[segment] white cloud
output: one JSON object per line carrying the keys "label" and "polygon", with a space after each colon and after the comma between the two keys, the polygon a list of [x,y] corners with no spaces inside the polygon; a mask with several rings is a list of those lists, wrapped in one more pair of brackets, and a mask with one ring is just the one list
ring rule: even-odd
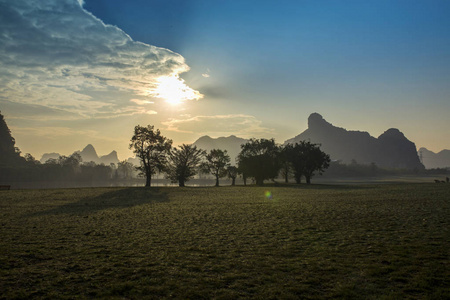
{"label": "white cloud", "polygon": [[[122,30],[114,26],[106,25],[100,20],[82,8],[83,0],[24,0],[18,1],[0,0],[0,99],[23,104],[36,105],[78,114],[82,117],[97,117],[103,114],[120,115],[127,112],[127,107],[131,105],[128,99],[138,96],[148,95],[157,87],[160,76],[176,76],[189,70],[182,56],[169,50],[134,41]],[[141,110],[134,113],[148,113],[148,110]]]}
{"label": "white cloud", "polygon": [[154,102],[152,101],[147,100],[135,99],[130,99],[130,102],[137,103],[135,104],[141,105],[154,104]]}
{"label": "white cloud", "polygon": [[205,78],[209,78],[210,76],[210,70],[211,69],[207,68],[206,72],[201,75]]}
{"label": "white cloud", "polygon": [[253,116],[241,114],[232,114],[228,115],[198,116],[192,117],[186,116],[185,118],[179,119],[170,119],[167,121],[161,123],[166,126],[165,130],[183,133],[195,133],[203,135],[206,134],[214,136],[230,135],[232,134],[247,138],[256,137],[273,133],[273,130],[262,126],[262,122]]}

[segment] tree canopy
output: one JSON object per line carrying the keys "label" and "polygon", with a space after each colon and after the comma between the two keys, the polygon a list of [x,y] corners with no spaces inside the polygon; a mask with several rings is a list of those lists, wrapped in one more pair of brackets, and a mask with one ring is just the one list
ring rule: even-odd
{"label": "tree canopy", "polygon": [[146,178],[146,187],[151,187],[151,178],[153,174],[155,174],[157,170],[163,170],[167,157],[172,145],[172,140],[165,138],[167,137],[162,136],[159,129],[154,130],[154,126],[150,125],[143,127],[138,125],[134,129],[134,133],[129,146],[140,160],[141,164],[138,168]]}
{"label": "tree canopy", "polygon": [[167,162],[165,169],[168,178],[173,182],[178,182],[180,187],[184,187],[186,181],[193,177],[197,173],[205,153],[203,150],[199,149],[194,145],[183,144],[178,148],[172,148],[169,152]]}
{"label": "tree canopy", "polygon": [[226,150],[213,149],[205,155],[206,161],[202,163],[201,168],[203,172],[209,173],[215,176],[216,180],[215,186],[219,186],[219,178],[223,177],[227,175],[227,168],[230,164],[230,156],[228,155]]}
{"label": "tree canopy", "polygon": [[319,172],[320,175],[325,169],[329,167],[330,162],[330,158],[327,154],[320,150],[320,146],[318,144],[314,144],[308,141],[302,141],[294,145],[288,144],[284,147],[283,151],[285,154],[284,158],[289,162],[294,174],[294,177],[297,183],[301,183],[301,177],[304,176],[307,184],[311,184],[311,179],[315,174],[315,172]]}
{"label": "tree canopy", "polygon": [[15,145],[15,140],[12,136],[10,131],[3,116],[0,111],[0,165],[13,165],[19,163],[24,163],[25,161],[20,155],[20,151]]}
{"label": "tree canopy", "polygon": [[242,145],[241,146],[241,151],[239,154],[237,159],[238,163],[238,167],[244,178],[249,177],[254,178],[257,185],[262,185],[265,180],[277,178],[280,167],[279,155],[280,149],[275,143],[274,139],[250,139],[250,141]]}

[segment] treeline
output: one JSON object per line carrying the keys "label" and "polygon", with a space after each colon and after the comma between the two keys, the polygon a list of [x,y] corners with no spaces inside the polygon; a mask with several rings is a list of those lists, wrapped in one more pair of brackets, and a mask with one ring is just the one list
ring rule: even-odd
{"label": "treeline", "polygon": [[83,162],[79,153],[74,153],[69,156],[61,156],[57,159],[50,159],[42,164],[30,154],[27,154],[19,160],[15,160],[13,164],[3,163],[0,167],[0,182],[4,184],[11,182],[73,182],[86,183],[127,180],[132,179],[136,173],[135,166],[125,160],[116,164],[105,165],[92,162]]}
{"label": "treeline", "polygon": [[247,185],[247,179],[252,179],[256,184],[261,185],[267,180],[274,180],[282,175],[285,181],[289,182],[289,176],[294,176],[296,183],[301,183],[301,179],[305,178],[307,184],[311,183],[311,179],[316,173],[320,174],[329,166],[330,160],[329,155],[321,151],[319,145],[304,141],[291,145],[282,146],[275,143],[274,139],[252,139],[241,146],[241,151],[236,160],[237,166],[231,166],[230,157],[225,150],[213,149],[209,153],[192,145],[183,144],[179,147],[172,147],[172,141],[161,135],[159,130],[150,125],[144,127],[137,125],[134,130],[134,134],[129,146],[140,160],[141,164],[138,168],[146,180],[146,186],[151,186],[152,176],[158,172],[164,172],[167,178],[181,187],[197,173],[208,173],[216,177],[216,186],[220,185],[218,179],[227,176],[232,179],[233,186],[236,178],[240,174]]}
{"label": "treeline", "polygon": [[[330,178],[353,177],[367,177],[405,174],[405,170],[387,170],[378,167],[374,164],[368,165],[362,165],[354,161],[350,164],[343,164],[338,161],[330,161],[330,157],[320,149],[320,145],[304,141],[294,144],[280,145],[275,143],[275,139],[252,139],[242,145],[234,165],[231,164],[231,159],[226,150],[216,149],[207,152],[192,145],[184,144],[178,147],[172,147],[172,140],[161,135],[159,130],[150,125],[144,127],[136,125],[129,147],[140,160],[140,165],[136,166],[126,161],[108,165],[82,161],[80,154],[76,152],[69,156],[61,156],[57,159],[50,159],[42,164],[30,154],[21,155],[20,150],[14,146],[15,142],[0,113],[0,180],[0,184],[9,184],[13,182],[30,182],[75,183],[93,184],[101,182],[109,182],[113,184],[117,182],[130,182],[137,177],[145,177],[146,186],[151,186],[153,175],[162,174],[173,183],[183,186],[188,181],[196,176],[203,177],[208,174],[214,178],[217,187],[221,178],[228,177],[234,186],[238,177],[242,178],[244,185],[251,182],[261,186],[266,181],[282,180],[287,183],[293,181],[299,184],[304,180],[309,185],[313,177],[327,170],[326,176]],[[441,174],[441,170],[427,170],[420,173]],[[418,173],[414,170],[407,172]],[[444,175],[449,171],[445,170]]]}

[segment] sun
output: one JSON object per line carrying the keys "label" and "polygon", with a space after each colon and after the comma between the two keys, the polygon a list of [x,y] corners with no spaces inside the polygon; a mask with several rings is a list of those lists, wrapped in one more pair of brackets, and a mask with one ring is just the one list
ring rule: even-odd
{"label": "sun", "polygon": [[197,100],[202,98],[203,96],[201,93],[191,88],[185,84],[184,80],[176,76],[162,76],[157,79],[157,88],[149,93],[154,97],[165,99],[168,104],[176,106],[182,103],[187,100]]}

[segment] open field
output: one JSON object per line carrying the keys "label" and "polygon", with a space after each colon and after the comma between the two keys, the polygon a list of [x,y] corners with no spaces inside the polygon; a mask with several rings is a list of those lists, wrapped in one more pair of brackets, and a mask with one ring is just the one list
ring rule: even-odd
{"label": "open field", "polygon": [[[288,298],[444,299],[450,295],[450,184],[372,184],[368,185],[336,185],[243,187],[149,188],[103,188],[0,191],[0,298],[113,298],[212,298],[223,299],[246,298]],[[265,197],[269,190],[273,197]]]}

